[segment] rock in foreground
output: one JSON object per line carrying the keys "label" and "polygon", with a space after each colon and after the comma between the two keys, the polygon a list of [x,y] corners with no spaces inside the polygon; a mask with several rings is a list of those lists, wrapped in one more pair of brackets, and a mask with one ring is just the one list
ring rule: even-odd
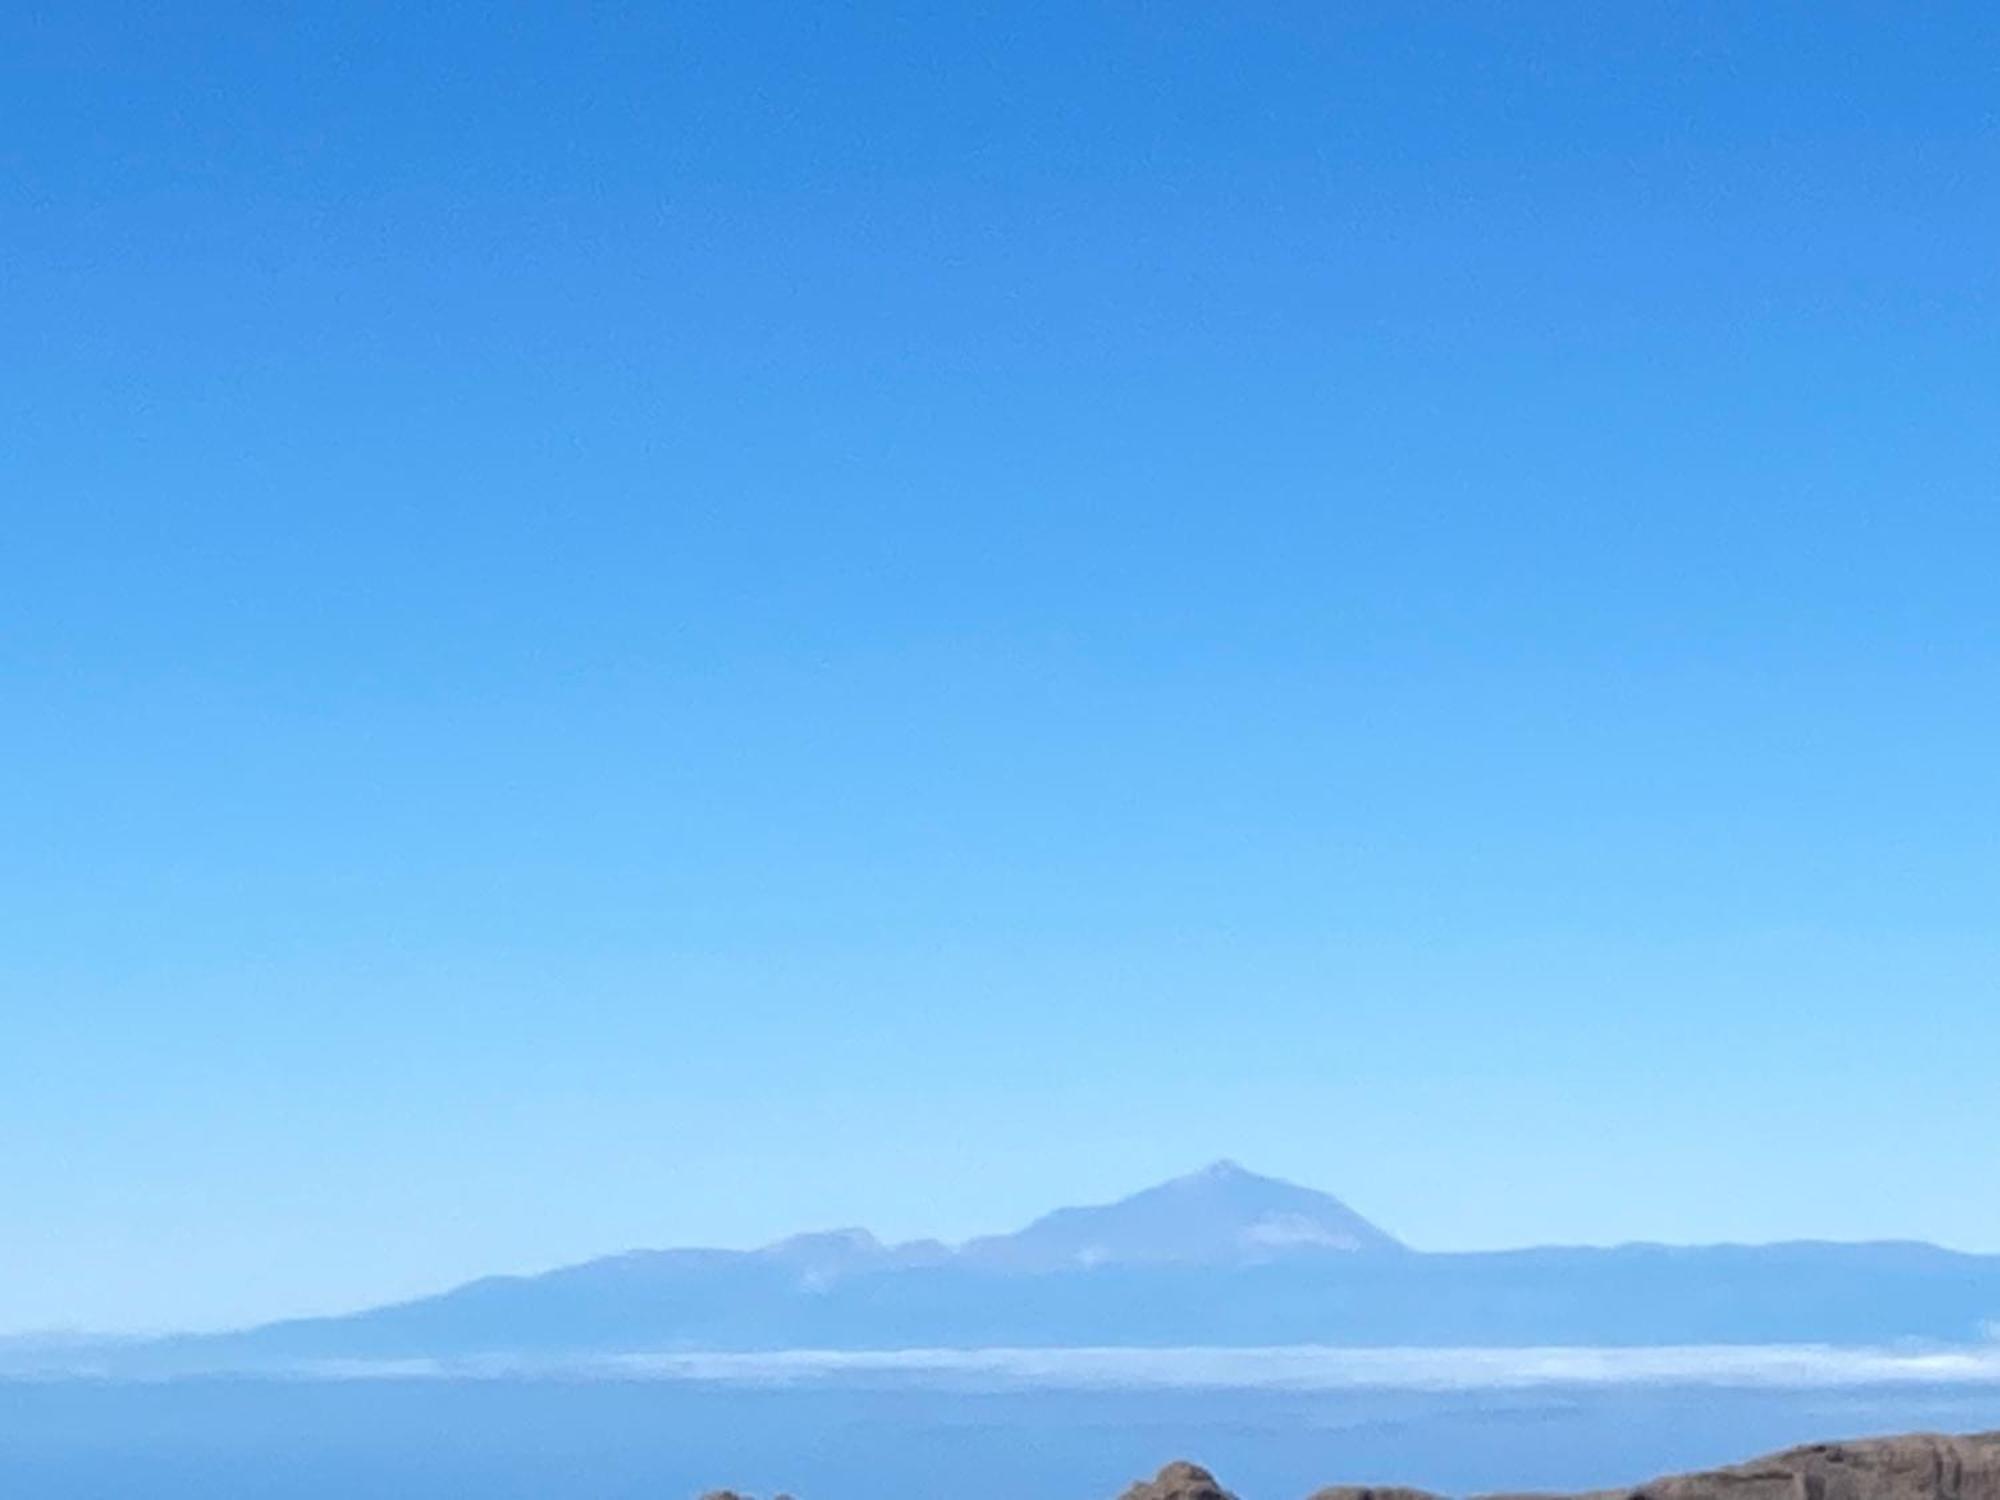
{"label": "rock in foreground", "polygon": [[1635,1500],[2000,1500],[2000,1433],[1969,1437],[1918,1435],[1869,1441],[1815,1444],[1728,1469],[1657,1480],[1634,1492]]}
{"label": "rock in foreground", "polygon": [[1166,1465],[1152,1480],[1134,1483],[1121,1495],[1120,1500],[1236,1500],[1235,1496],[1223,1489],[1209,1471],[1190,1462],[1178,1461]]}
{"label": "rock in foreground", "polygon": [[[1573,1496],[1486,1496],[1482,1500],[2000,1500],[2000,1433],[1961,1437],[1919,1435],[1805,1446],[1732,1467],[1659,1479],[1632,1489],[1608,1490]],[[1237,1500],[1208,1470],[1185,1460],[1165,1466],[1154,1478],[1132,1484],[1118,1500]],[[1342,1485],[1317,1490],[1308,1500],[1444,1500],[1431,1492],[1409,1488]],[[701,1500],[746,1500],[730,1491],[716,1491]]]}
{"label": "rock in foreground", "polygon": [[[1577,1497],[1546,1496],[1537,1500],[2000,1500],[2000,1433],[1963,1437],[1920,1435],[1804,1446],[1733,1467],[1658,1479],[1630,1490],[1610,1490]],[[1120,1500],[1235,1500],[1209,1472],[1192,1463],[1169,1464],[1153,1480],[1132,1485]],[[1443,1500],[1430,1492],[1406,1488],[1343,1485],[1318,1490],[1309,1500]],[[1484,1500],[1524,1500],[1528,1497],[1489,1496]]]}

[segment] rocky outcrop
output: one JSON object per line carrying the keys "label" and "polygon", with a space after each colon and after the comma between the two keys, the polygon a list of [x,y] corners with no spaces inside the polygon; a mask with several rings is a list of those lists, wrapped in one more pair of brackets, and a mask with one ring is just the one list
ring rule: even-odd
{"label": "rocky outcrop", "polygon": [[[1735,1466],[1656,1480],[1632,1490],[1602,1490],[1578,1496],[1484,1496],[1483,1500],[2000,1500],[2000,1431],[1969,1438],[1946,1438],[1930,1434],[1849,1442],[1819,1442]],[[1309,1500],[1443,1500],[1427,1491],[1340,1484],[1313,1493]]]}
{"label": "rocky outcrop", "polygon": [[2000,1500],[2000,1433],[1969,1437],[1917,1435],[1869,1441],[1815,1444],[1735,1467],[1656,1481],[1633,1491],[1632,1500]]}
{"label": "rocky outcrop", "polygon": [[[1738,1466],[1659,1479],[1633,1489],[1604,1491],[1568,1497],[1491,1495],[1482,1500],[2000,1500],[2000,1433],[1961,1437],[1918,1435],[1801,1447]],[[1206,1468],[1179,1460],[1125,1490],[1119,1500],[1237,1500]],[[1334,1486],[1316,1491],[1308,1500],[1444,1500],[1428,1491],[1397,1487]],[[746,1500],[730,1491],[716,1491],[702,1500]]]}
{"label": "rocky outcrop", "polygon": [[[1482,1500],[2000,1500],[2000,1433],[1961,1437],[1922,1434],[1881,1439],[1808,1445],[1733,1467],[1659,1479],[1630,1490],[1611,1490],[1576,1496],[1486,1496]],[[1152,1481],[1132,1486],[1121,1500],[1232,1500],[1207,1471],[1187,1462],[1169,1465]],[[1402,1487],[1334,1486],[1316,1491],[1308,1500],[1444,1500],[1428,1491]]]}
{"label": "rocky outcrop", "polygon": [[1212,1474],[1204,1468],[1186,1461],[1177,1461],[1167,1465],[1151,1480],[1134,1483],[1121,1495],[1120,1500],[1237,1500],[1234,1496],[1222,1488]]}

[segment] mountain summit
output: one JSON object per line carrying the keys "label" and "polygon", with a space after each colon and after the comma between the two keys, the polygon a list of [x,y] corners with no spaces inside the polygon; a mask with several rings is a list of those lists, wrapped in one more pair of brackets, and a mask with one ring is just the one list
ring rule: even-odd
{"label": "mountain summit", "polygon": [[1331,1195],[1251,1172],[1231,1160],[1223,1160],[1109,1204],[1058,1209],[1015,1233],[972,1240],[958,1251],[962,1263],[992,1270],[1047,1271],[1109,1265],[1213,1265],[1256,1264],[1308,1254],[1403,1251],[1405,1247]]}

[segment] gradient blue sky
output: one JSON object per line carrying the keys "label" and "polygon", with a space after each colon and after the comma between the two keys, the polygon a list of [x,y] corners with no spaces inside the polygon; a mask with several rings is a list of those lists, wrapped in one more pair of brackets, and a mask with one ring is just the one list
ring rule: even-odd
{"label": "gradient blue sky", "polygon": [[2000,361],[2000,15],[1990,5],[1246,3],[297,5],[260,4],[10,6],[0,24],[0,430],[0,1328],[198,1326],[366,1301],[646,1243],[743,1243],[838,1222],[954,1237],[1135,1187],[1221,1154],[1328,1188],[1416,1244],[1902,1235],[1997,1250]]}

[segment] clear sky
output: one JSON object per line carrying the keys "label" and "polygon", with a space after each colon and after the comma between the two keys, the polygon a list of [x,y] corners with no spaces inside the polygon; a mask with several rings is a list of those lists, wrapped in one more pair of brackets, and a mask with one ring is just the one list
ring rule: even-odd
{"label": "clear sky", "polygon": [[8,6],[0,34],[0,1328],[201,1326],[354,1304],[643,1244],[743,1243],[832,1223],[955,1237],[1134,1188],[1221,1154],[1329,1189],[1416,1245],[1897,1235],[1998,1251],[2000,474],[2000,14],[1989,4],[1388,3],[284,4]]}

